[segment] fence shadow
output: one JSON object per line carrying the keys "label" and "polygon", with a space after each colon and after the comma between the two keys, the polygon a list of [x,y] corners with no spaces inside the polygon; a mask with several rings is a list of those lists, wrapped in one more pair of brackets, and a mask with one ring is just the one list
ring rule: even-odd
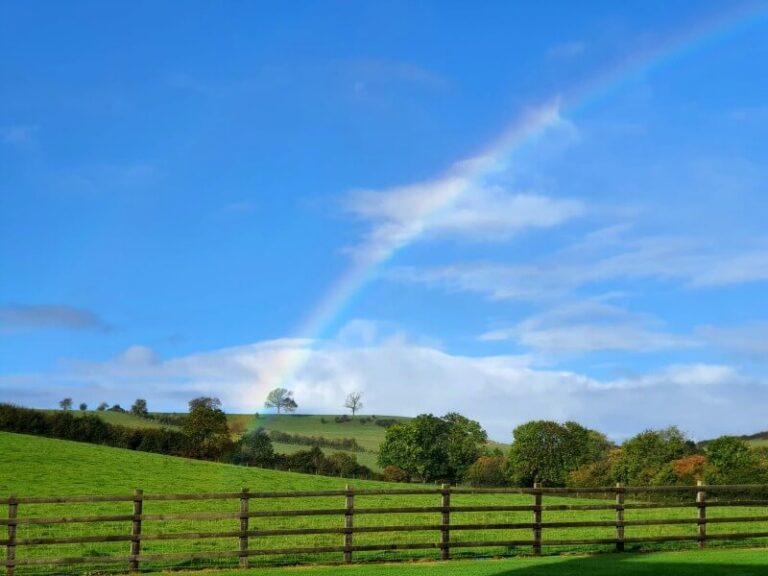
{"label": "fence shadow", "polygon": [[[540,564],[505,567],[497,571],[490,570],[483,573],[489,576],[763,576],[768,573],[768,549],[746,554],[740,554],[734,559],[732,555],[724,556],[704,554],[694,556],[689,553],[676,560],[675,553],[611,554],[575,558],[563,561],[550,563],[545,561]],[[762,562],[758,556],[763,556]],[[445,574],[451,574],[448,569]]]}

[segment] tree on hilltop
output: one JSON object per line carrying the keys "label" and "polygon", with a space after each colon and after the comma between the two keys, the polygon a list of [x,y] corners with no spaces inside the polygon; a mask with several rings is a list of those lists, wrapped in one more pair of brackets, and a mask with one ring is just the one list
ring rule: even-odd
{"label": "tree on hilltop", "polygon": [[283,388],[276,388],[269,392],[265,402],[265,408],[275,408],[280,415],[281,410],[288,413],[294,412],[298,406],[293,397],[293,392]]}
{"label": "tree on hilltop", "polygon": [[61,400],[59,403],[60,408],[64,411],[68,411],[72,408],[73,404],[73,399],[68,397]]}
{"label": "tree on hilltop", "polygon": [[352,412],[353,417],[359,409],[360,411],[363,407],[363,404],[361,400],[362,393],[358,392],[352,392],[347,395],[344,405],[344,407],[349,408]]}

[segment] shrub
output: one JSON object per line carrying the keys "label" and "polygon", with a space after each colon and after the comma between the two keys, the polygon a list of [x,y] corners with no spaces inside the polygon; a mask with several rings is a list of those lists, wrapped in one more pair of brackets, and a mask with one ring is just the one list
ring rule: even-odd
{"label": "shrub", "polygon": [[389,465],[384,468],[383,472],[383,476],[385,480],[393,482],[410,482],[411,479],[409,474],[405,470],[393,465]]}
{"label": "shrub", "polygon": [[499,487],[508,485],[508,480],[505,473],[506,463],[506,459],[502,456],[480,456],[468,469],[464,480],[472,486],[479,487]]}

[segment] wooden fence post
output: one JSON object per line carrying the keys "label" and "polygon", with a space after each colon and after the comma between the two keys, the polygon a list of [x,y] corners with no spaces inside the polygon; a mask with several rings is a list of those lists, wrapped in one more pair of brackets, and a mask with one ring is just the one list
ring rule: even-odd
{"label": "wooden fence post", "polygon": [[354,502],[354,492],[351,486],[347,483],[346,487],[345,502],[345,528],[343,544],[344,546],[344,562],[348,564],[352,562],[353,530]]}
{"label": "wooden fence post", "polygon": [[143,510],[143,490],[136,488],[134,494],[134,499],[131,540],[131,556],[129,568],[130,572],[139,572],[139,559],[140,552],[142,516]]}
{"label": "wooden fence post", "polygon": [[696,502],[698,513],[697,515],[698,543],[699,548],[704,548],[706,539],[706,493],[703,489],[704,483],[701,479],[696,483],[699,488],[696,495]]}
{"label": "wooden fence post", "polygon": [[624,537],[625,537],[624,518],[624,507],[625,495],[623,487],[621,483],[616,483],[616,536],[617,540],[616,547],[616,552],[623,552],[625,548]]}
{"label": "wooden fence post", "polygon": [[15,567],[15,558],[17,518],[18,505],[15,495],[11,495],[8,500],[8,516],[7,533],[8,539],[6,555],[6,570],[7,576],[13,576]]}
{"label": "wooden fence post", "polygon": [[539,482],[535,482],[533,486],[534,491],[533,530],[533,553],[537,556],[541,554],[541,550],[542,530],[541,526],[542,518],[542,492],[540,491],[541,485]]}
{"label": "wooden fence post", "polygon": [[441,518],[441,560],[450,560],[450,549],[449,545],[450,537],[450,484],[443,484],[441,492],[441,505],[442,509]]}
{"label": "wooden fence post", "polygon": [[240,554],[239,559],[239,564],[240,568],[248,568],[249,560],[247,552],[248,552],[249,508],[249,489],[245,487],[241,490],[240,505],[240,524],[239,547]]}

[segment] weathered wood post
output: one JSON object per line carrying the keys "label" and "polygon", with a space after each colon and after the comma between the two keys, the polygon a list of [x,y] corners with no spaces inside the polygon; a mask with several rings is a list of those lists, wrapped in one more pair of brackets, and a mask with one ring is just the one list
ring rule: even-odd
{"label": "weathered wood post", "polygon": [[442,509],[441,516],[441,560],[450,560],[450,549],[449,545],[450,537],[450,484],[442,484],[441,495],[441,505]]}
{"label": "weathered wood post", "polygon": [[616,548],[616,552],[623,552],[625,548],[625,544],[624,540],[625,536],[624,519],[624,509],[625,493],[621,483],[616,483],[616,539],[617,537]]}
{"label": "weathered wood post", "polygon": [[7,576],[13,576],[15,567],[16,530],[17,526],[17,521],[18,503],[15,495],[11,495],[8,500],[8,514],[7,535],[6,560],[6,570]]}
{"label": "weathered wood post", "polygon": [[344,548],[344,562],[348,564],[352,562],[353,530],[354,502],[354,492],[352,487],[348,484],[346,485],[345,504],[345,527],[343,544]]}
{"label": "weathered wood post", "polygon": [[533,523],[533,553],[537,556],[541,554],[541,550],[542,530],[541,526],[542,518],[542,492],[540,491],[541,483],[535,482],[533,486],[534,492]]}
{"label": "weathered wood post", "polygon": [[141,531],[143,507],[143,490],[137,488],[134,493],[131,544],[130,572],[139,572],[139,559],[141,544]]}
{"label": "weathered wood post", "polygon": [[249,563],[248,553],[249,507],[249,489],[245,487],[241,490],[240,503],[240,524],[239,547],[240,554],[239,559],[239,564],[240,568],[247,568]]}
{"label": "weathered wood post", "polygon": [[698,544],[699,548],[704,548],[706,540],[706,491],[703,489],[704,483],[701,479],[696,483],[699,488],[696,495],[696,503],[698,512],[697,516]]}

